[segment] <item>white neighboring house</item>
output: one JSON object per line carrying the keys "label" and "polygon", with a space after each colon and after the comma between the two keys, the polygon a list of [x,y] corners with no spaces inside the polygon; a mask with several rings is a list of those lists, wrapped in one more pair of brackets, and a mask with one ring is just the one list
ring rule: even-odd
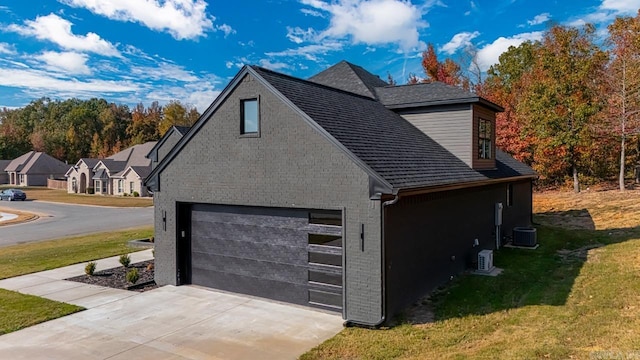
{"label": "white neighboring house", "polygon": [[66,172],[68,193],[92,193],[104,195],[132,195],[136,193],[142,196],[150,195],[143,183],[147,176],[151,171],[151,160],[145,157],[157,142],[148,142],[143,144],[133,146],[104,159],[82,158]]}

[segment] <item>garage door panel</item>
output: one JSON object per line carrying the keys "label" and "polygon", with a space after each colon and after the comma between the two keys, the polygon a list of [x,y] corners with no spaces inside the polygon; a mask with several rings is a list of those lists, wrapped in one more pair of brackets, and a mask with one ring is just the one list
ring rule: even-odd
{"label": "garage door panel", "polygon": [[308,213],[297,210],[273,208],[258,208],[234,206],[216,205],[193,205],[193,221],[200,221],[201,220],[212,223],[219,223],[245,225],[249,225],[274,226],[284,228],[298,229],[308,224]]}
{"label": "garage door panel", "polygon": [[232,274],[251,277],[257,280],[264,279],[300,284],[306,284],[307,280],[306,266],[257,260],[245,259],[240,258],[235,260],[226,256],[219,256],[210,254],[193,252],[193,273],[209,273],[209,276],[216,277],[221,277]]}
{"label": "garage door panel", "polygon": [[307,233],[297,229],[285,228],[280,228],[273,226],[263,226],[217,223],[211,223],[204,221],[193,221],[193,232],[192,236],[204,239],[211,239],[210,242],[223,243],[229,241],[247,242],[254,243],[264,243],[279,246],[295,247],[306,248],[306,243],[303,238]]}
{"label": "garage door panel", "polygon": [[[191,242],[191,282],[194,284],[300,304],[310,305],[339,310],[342,303],[342,255],[341,226],[333,225],[329,226],[310,223],[310,211],[302,209],[289,209],[196,204],[191,206]],[[340,212],[333,211],[333,217],[340,219]],[[324,237],[336,240],[331,242],[321,241]]]}
{"label": "garage door panel", "polygon": [[245,241],[237,241],[225,240],[223,241],[207,241],[199,242],[191,249],[195,253],[206,253],[221,256],[226,256],[238,259],[259,260],[264,260],[276,263],[287,263],[297,265],[306,265],[306,249],[298,247],[280,246],[270,244],[258,243],[253,243]]}
{"label": "garage door panel", "polygon": [[225,276],[202,276],[205,274],[199,274],[193,276],[193,282],[203,286],[210,287],[227,291],[263,297],[296,304],[306,305],[308,301],[307,288],[305,284],[297,284],[287,283],[265,279],[257,279],[254,277],[245,276],[234,274],[225,274]]}

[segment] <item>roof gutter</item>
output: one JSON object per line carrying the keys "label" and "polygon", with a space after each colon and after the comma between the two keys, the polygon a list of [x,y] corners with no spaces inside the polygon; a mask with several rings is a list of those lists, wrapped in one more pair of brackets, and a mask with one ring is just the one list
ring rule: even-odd
{"label": "roof gutter", "polygon": [[484,180],[471,182],[467,182],[458,184],[453,184],[441,185],[425,187],[407,188],[400,190],[400,194],[404,196],[411,195],[416,195],[437,192],[449,190],[455,190],[474,187],[493,184],[517,181],[522,180],[536,179],[539,176],[535,175],[524,175],[520,176],[510,177],[505,178]]}
{"label": "roof gutter", "polygon": [[[376,328],[384,324],[387,320],[386,305],[386,265],[385,261],[386,257],[385,252],[386,245],[385,238],[385,211],[386,207],[396,204],[399,200],[399,196],[396,189],[393,193],[394,198],[393,199],[382,202],[381,209],[381,286],[381,317],[377,322],[373,323],[358,321],[353,321],[349,320],[345,322],[345,327],[354,326],[352,325]],[[378,195],[382,198],[382,194]]]}

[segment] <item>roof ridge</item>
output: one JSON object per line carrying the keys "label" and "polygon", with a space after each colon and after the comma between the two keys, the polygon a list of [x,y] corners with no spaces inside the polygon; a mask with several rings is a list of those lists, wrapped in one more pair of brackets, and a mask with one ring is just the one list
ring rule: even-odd
{"label": "roof ridge", "polygon": [[319,83],[282,73],[278,72],[255,65],[249,66],[254,69],[258,69],[258,70],[267,72],[283,77],[287,78],[310,85],[331,90],[349,95],[355,96],[361,98],[376,102],[380,102],[377,99],[362,95],[356,93],[341,89]]}

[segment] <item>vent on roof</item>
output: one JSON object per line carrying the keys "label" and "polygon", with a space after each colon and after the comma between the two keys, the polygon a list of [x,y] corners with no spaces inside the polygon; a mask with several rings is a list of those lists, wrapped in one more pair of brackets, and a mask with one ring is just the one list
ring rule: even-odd
{"label": "vent on roof", "polygon": [[494,269],[493,262],[493,251],[491,250],[483,250],[478,253],[478,271],[486,272],[490,272]]}
{"label": "vent on roof", "polygon": [[536,229],[531,227],[513,227],[513,232],[512,236],[513,236],[512,244],[516,246],[535,247],[537,244],[537,240]]}

